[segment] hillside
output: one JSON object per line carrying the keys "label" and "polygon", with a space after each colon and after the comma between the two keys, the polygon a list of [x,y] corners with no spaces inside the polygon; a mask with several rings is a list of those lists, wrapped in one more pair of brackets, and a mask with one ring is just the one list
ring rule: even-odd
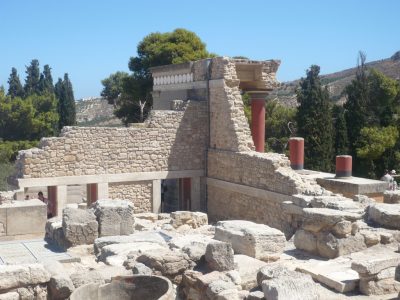
{"label": "hillside", "polygon": [[[342,103],[346,100],[342,94],[344,88],[354,79],[356,72],[356,67],[329,74],[321,75],[322,83],[327,86],[332,100],[338,103]],[[366,64],[368,68],[373,68],[378,70],[390,77],[399,80],[400,78],[400,51],[398,51],[390,58],[380,60],[367,63]],[[268,99],[278,99],[280,102],[289,106],[296,106],[296,96],[295,91],[299,84],[299,80],[295,80],[288,82],[283,82],[280,87],[269,94]]]}
{"label": "hillside", "polygon": [[113,106],[109,104],[106,99],[93,97],[87,99],[83,99],[76,101],[77,122],[78,126],[122,126],[121,121],[113,115]]}

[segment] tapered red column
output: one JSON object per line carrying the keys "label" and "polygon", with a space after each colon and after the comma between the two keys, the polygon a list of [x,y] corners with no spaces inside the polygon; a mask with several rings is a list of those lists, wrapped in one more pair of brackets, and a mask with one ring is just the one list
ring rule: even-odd
{"label": "tapered red column", "polygon": [[251,114],[252,118],[251,123],[251,129],[253,141],[255,145],[256,152],[264,152],[265,140],[265,102],[266,92],[249,92],[251,99]]}
{"label": "tapered red column", "polygon": [[351,177],[352,175],[352,156],[348,155],[339,155],[337,156],[336,157],[336,177]]}
{"label": "tapered red column", "polygon": [[289,139],[290,163],[292,169],[297,170],[302,170],[304,166],[304,139],[299,137],[293,137]]}

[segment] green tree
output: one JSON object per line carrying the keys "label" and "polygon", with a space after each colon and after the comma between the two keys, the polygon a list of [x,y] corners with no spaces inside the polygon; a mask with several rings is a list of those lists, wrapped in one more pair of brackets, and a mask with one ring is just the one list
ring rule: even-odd
{"label": "green tree", "polygon": [[349,146],[348,148],[349,143],[347,131],[347,126],[345,116],[345,112],[343,107],[336,105],[335,104],[332,110],[335,131],[334,142],[334,151],[336,155],[345,155],[349,154]]}
{"label": "green tree", "polygon": [[8,91],[8,95],[12,97],[23,97],[24,93],[24,90],[20,81],[19,75],[18,74],[16,68],[13,67],[11,71],[10,78],[9,76],[8,82],[9,86]]}
{"label": "green tree", "polygon": [[313,64],[307,72],[307,77],[300,80],[300,87],[297,91],[297,100],[299,104],[296,119],[297,119],[298,135],[304,138],[305,142],[305,163],[306,167],[314,170],[325,171],[332,171],[333,142],[332,121],[328,92],[325,88],[322,87],[319,75],[320,67]]}
{"label": "green tree", "polygon": [[40,75],[39,62],[37,59],[33,59],[30,64],[30,65],[26,67],[26,76],[25,83],[24,87],[25,95],[28,96],[34,93],[35,93],[39,94],[40,92],[39,81],[40,83]]}
{"label": "green tree", "polygon": [[70,126],[76,124],[76,115],[75,102],[72,85],[71,81],[70,81],[67,73],[64,74],[64,80],[59,79],[55,86],[55,94],[58,100],[58,105],[57,109],[59,116],[59,121],[58,128],[61,129],[65,126]]}
{"label": "green tree", "polygon": [[122,95],[123,91],[124,82],[126,81],[129,76],[129,73],[119,71],[113,74],[112,74],[107,78],[101,81],[101,82],[104,87],[101,93],[101,96],[106,98],[109,104],[112,104],[116,109],[117,105],[117,100],[120,95]]}
{"label": "green tree", "polygon": [[[150,109],[152,104],[151,92],[152,86],[152,79],[148,68],[157,66],[180,63],[197,60],[213,56],[206,49],[205,43],[193,32],[183,29],[177,29],[172,32],[162,33],[152,33],[145,37],[137,46],[137,57],[130,57],[129,68],[132,72],[129,77],[123,80],[123,91],[118,101],[115,115],[122,120],[124,124],[140,121],[142,112],[146,115]],[[143,111],[140,105],[144,103],[147,103]]]}
{"label": "green tree", "polygon": [[45,94],[47,93],[51,94],[54,93],[53,79],[51,73],[51,69],[49,65],[45,65],[43,71],[44,72],[40,75],[39,86],[39,90],[41,94]]}
{"label": "green tree", "polygon": [[289,123],[295,123],[296,115],[296,109],[288,107],[282,105],[277,101],[268,101],[266,105],[266,149],[273,152],[284,153],[288,149],[287,146],[288,141],[291,135],[289,128]]}

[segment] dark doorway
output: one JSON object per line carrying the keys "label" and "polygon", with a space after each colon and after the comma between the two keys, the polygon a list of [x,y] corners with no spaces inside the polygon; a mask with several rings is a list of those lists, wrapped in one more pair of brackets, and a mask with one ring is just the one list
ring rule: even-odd
{"label": "dark doorway", "polygon": [[180,178],[178,179],[168,179],[162,180],[161,187],[162,212],[170,213],[171,212],[181,210],[191,210],[191,178]]}

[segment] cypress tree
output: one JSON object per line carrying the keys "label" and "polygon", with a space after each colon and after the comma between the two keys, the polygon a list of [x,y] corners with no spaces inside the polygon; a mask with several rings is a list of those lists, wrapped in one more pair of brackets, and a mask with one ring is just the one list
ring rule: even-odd
{"label": "cypress tree", "polygon": [[313,64],[307,72],[307,77],[300,80],[300,87],[297,92],[297,100],[299,103],[298,111],[296,116],[299,136],[303,137],[305,141],[305,166],[313,170],[328,171],[332,171],[332,163],[333,151],[332,147],[333,143],[332,115],[330,107],[328,91],[322,87],[319,76],[320,67]]}
{"label": "cypress tree", "polygon": [[17,97],[23,97],[24,93],[24,91],[18,75],[17,72],[16,68],[13,67],[8,81],[9,86],[8,91],[8,95],[12,97],[12,98]]}
{"label": "cypress tree", "polygon": [[44,91],[51,93],[55,92],[54,91],[53,80],[51,73],[51,68],[48,66],[50,65],[45,65],[43,71],[44,81],[43,79],[44,85],[43,83]]}
{"label": "cypress tree", "polygon": [[344,155],[349,154],[349,150],[348,146],[349,144],[347,132],[347,127],[346,123],[344,110],[343,107],[335,105],[332,110],[334,123],[335,133],[334,149],[336,155]]}
{"label": "cypress tree", "polygon": [[72,84],[69,79],[67,72],[64,76],[64,80],[59,79],[55,86],[55,93],[58,100],[59,125],[60,130],[65,126],[76,125],[76,118],[75,101],[73,91]]}
{"label": "cypress tree", "polygon": [[39,94],[40,92],[39,81],[40,83],[40,77],[39,62],[37,59],[33,59],[30,64],[30,65],[26,67],[26,72],[27,76],[25,80],[25,87],[24,85],[25,96],[28,96],[34,94],[34,93]]}

